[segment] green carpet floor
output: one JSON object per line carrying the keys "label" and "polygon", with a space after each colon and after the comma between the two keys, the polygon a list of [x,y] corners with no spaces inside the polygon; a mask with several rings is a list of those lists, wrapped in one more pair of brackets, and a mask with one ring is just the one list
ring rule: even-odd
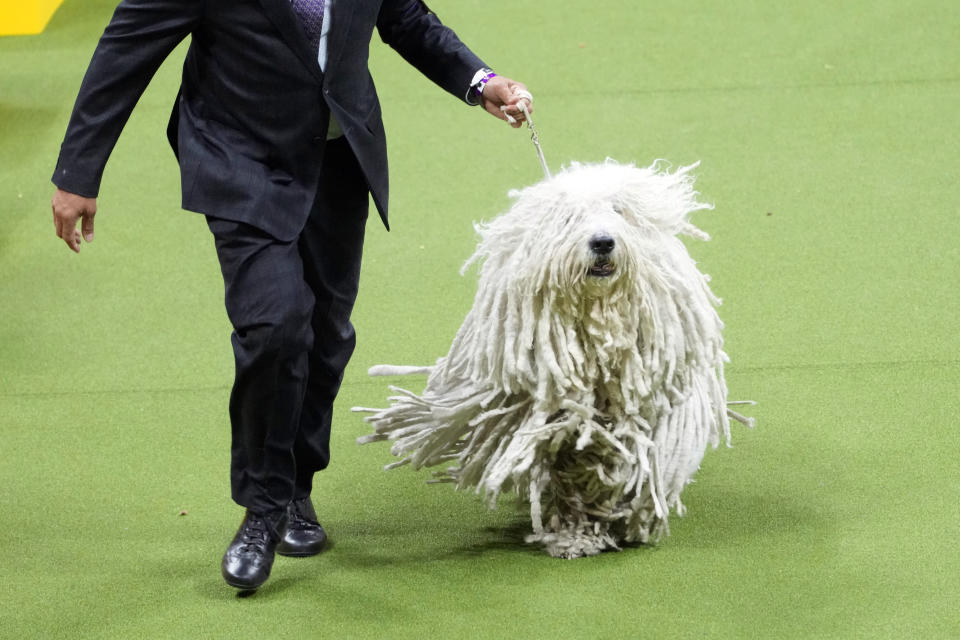
{"label": "green carpet floor", "polygon": [[67,0],[43,35],[0,39],[0,638],[960,638],[960,466],[957,462],[960,373],[960,186],[960,5],[942,0],[769,3],[754,1],[663,3],[601,0],[591,3],[432,1],[430,6],[501,73],[526,81],[536,98],[536,121],[550,166],[609,158],[645,164],[662,157],[678,165],[700,160],[698,188],[717,208],[695,218],[715,239],[689,245],[724,302],[731,397],[756,399],[756,429],[734,427],[734,448],[711,451],[684,498],[690,510],[659,546],[563,562],[521,544],[526,520],[507,500],[491,512],[473,495],[425,484],[426,474],[380,471],[390,459],[386,446],[353,444],[368,428],[349,408],[384,404],[387,382],[364,374],[372,363],[428,364],[445,352],[473,297],[475,278],[456,274],[476,242],[471,223],[504,210],[507,190],[537,181],[541,172],[528,136],[458,103],[420,77],[375,38],[371,61],[384,106],[392,166],[391,234],[371,220],[355,322],[360,340],[335,413],[334,462],[315,487],[316,504],[334,545],[316,559],[278,559],[271,581],[253,597],[241,598],[220,579],[218,561],[242,514],[229,500],[227,400],[233,365],[213,243],[200,216],[179,212],[179,175],[163,136],[184,49],[178,49],[144,95],[106,170],[94,242],[74,256],[53,233],[49,178],[81,76],[112,9],[112,0]]}

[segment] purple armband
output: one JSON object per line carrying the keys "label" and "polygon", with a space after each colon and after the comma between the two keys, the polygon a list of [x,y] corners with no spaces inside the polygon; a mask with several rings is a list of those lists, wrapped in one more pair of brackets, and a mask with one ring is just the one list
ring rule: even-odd
{"label": "purple armband", "polygon": [[488,73],[477,82],[475,86],[477,95],[482,97],[483,90],[488,81],[497,76],[497,74],[492,71]]}

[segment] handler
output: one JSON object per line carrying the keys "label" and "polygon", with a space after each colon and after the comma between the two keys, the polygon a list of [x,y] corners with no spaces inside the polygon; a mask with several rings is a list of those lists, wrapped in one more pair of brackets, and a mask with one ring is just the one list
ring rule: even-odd
{"label": "handler", "polygon": [[192,37],[167,134],[180,164],[183,208],[205,214],[214,238],[224,280],[226,309],[233,328],[236,375],[230,401],[232,498],[246,509],[244,520],[222,559],[222,574],[229,586],[254,590],[268,579],[275,553],[292,556],[315,556],[327,541],[310,498],[313,475],[328,465],[332,405],[356,339],[349,319],[357,291],[369,192],[386,226],[388,191],[386,144],[379,103],[366,63],[374,26],[385,41],[441,88],[519,127],[525,118],[517,103],[532,100],[523,85],[493,73],[419,0],[125,0],[118,6],[97,47],[80,88],[54,174],[53,216],[57,234],[75,252],[93,239],[96,199],[104,166],[134,106],[160,64],[183,38]]}

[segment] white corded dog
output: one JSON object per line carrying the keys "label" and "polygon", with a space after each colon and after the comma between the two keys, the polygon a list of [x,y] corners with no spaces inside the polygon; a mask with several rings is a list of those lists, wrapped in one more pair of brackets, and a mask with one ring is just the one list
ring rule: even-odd
{"label": "white corded dog", "polygon": [[371,375],[430,373],[425,390],[419,395],[396,387],[388,409],[362,409],[376,432],[358,441],[392,440],[392,453],[414,468],[453,463],[436,478],[484,493],[493,507],[499,494],[512,489],[529,502],[533,531],[526,541],[542,543],[551,555],[572,558],[618,548],[622,542],[649,542],[666,532],[670,510],[682,513],[681,492],[697,470],[707,446],[729,441],[729,416],[748,424],[752,421],[727,410],[722,325],[714,307],[719,303],[677,234],[707,240],[708,236],[689,222],[689,213],[711,207],[697,201],[689,165],[671,173],[658,167],[640,168],[608,161],[602,164],[576,164],[555,176],[515,193],[511,210],[478,229],[482,240],[468,264],[482,262],[476,299],[447,355],[430,368],[374,366]]}

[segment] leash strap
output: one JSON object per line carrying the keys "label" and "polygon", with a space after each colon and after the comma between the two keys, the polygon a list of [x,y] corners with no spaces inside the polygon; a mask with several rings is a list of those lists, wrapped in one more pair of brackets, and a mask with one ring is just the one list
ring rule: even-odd
{"label": "leash strap", "polygon": [[[539,161],[543,170],[545,178],[551,178],[551,174],[549,169],[540,143],[539,136],[529,112],[527,104],[532,103],[533,97],[528,91],[520,91],[518,94],[528,102],[521,101],[517,104],[517,108],[524,114],[528,128],[531,133],[531,139],[537,151]],[[515,118],[505,113],[507,121],[511,124],[516,122]],[[502,106],[501,109],[506,112],[507,106]]]}
{"label": "leash strap", "polygon": [[551,175],[539,140],[539,136],[532,119],[527,108],[527,103],[523,101],[519,101],[518,107],[524,114],[528,128],[531,133],[531,139],[536,149],[541,166],[544,172],[545,178],[549,179]]}

